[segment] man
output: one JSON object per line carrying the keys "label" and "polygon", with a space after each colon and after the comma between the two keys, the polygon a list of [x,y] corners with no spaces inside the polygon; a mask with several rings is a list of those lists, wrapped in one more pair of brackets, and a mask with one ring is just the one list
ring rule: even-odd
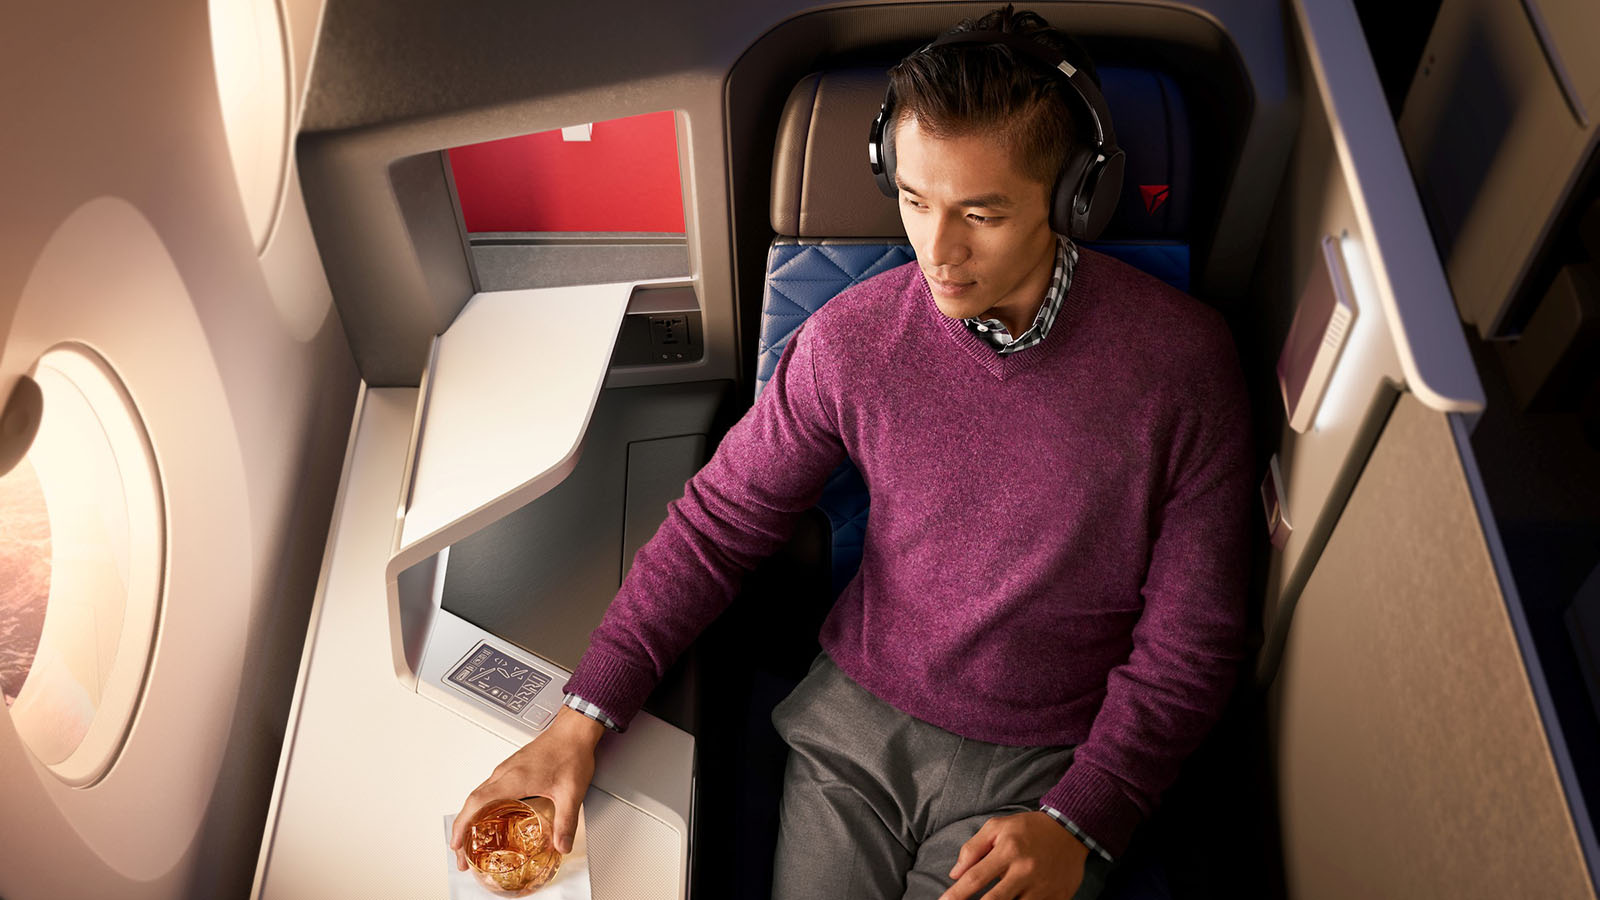
{"label": "man", "polygon": [[[734,596],[740,575],[783,542],[795,516],[815,503],[827,475],[848,455],[864,474],[873,502],[861,570],[837,601],[820,635],[825,653],[772,718],[790,748],[773,896],[784,898],[1093,898],[1107,867],[1221,712],[1240,655],[1246,512],[1251,462],[1243,386],[1226,328],[1218,315],[1177,291],[1051,231],[1052,195],[1087,113],[1063,77],[999,42],[931,44],[892,70],[893,181],[916,260],[834,297],[795,333],[760,400],[729,433],[636,560],[570,682],[568,704],[545,733],[508,759],[468,798],[458,823],[488,799],[543,794],[556,800],[558,845],[569,842],[604,727],[624,727],[669,664]],[[1006,32],[1065,50],[1039,17],[1003,8],[955,30]]]}

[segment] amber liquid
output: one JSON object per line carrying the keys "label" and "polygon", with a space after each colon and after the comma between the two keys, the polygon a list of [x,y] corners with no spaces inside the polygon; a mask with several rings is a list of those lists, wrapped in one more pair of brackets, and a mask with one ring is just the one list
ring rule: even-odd
{"label": "amber liquid", "polygon": [[540,809],[518,801],[499,801],[489,804],[479,811],[470,824],[466,855],[479,881],[492,890],[511,896],[524,896],[548,883],[560,868],[561,856],[551,843],[553,807],[545,798],[534,798]]}

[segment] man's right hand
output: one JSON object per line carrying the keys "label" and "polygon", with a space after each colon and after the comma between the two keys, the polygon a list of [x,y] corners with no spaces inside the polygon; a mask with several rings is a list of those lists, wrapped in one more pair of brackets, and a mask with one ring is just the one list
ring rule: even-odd
{"label": "man's right hand", "polygon": [[469,794],[454,822],[449,846],[456,851],[458,870],[468,868],[463,847],[470,818],[485,804],[495,800],[542,796],[550,798],[555,806],[554,838],[556,849],[563,853],[570,852],[576,831],[579,808],[592,779],[595,766],[595,747],[605,731],[603,724],[563,705],[547,729],[496,767],[491,776]]}

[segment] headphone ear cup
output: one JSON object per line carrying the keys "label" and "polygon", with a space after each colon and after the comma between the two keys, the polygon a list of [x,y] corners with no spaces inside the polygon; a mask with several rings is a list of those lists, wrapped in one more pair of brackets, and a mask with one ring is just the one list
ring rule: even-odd
{"label": "headphone ear cup", "polygon": [[898,190],[895,180],[896,166],[895,126],[890,115],[883,126],[881,145],[883,164],[883,172],[879,184],[880,188],[889,198],[897,198]]}
{"label": "headphone ear cup", "polygon": [[1052,200],[1051,229],[1075,240],[1089,241],[1097,238],[1110,220],[1119,202],[1126,158],[1120,148],[1102,162],[1096,162],[1097,154],[1091,148],[1073,151],[1058,180]]}
{"label": "headphone ear cup", "polygon": [[892,87],[871,126],[869,134],[869,163],[878,189],[887,197],[895,198],[899,192],[894,182],[895,161],[894,156],[892,117]]}
{"label": "headphone ear cup", "polygon": [[1111,219],[1120,201],[1126,159],[1124,153],[1118,148],[1111,156],[1087,174],[1088,182],[1084,187],[1090,196],[1089,210],[1084,223],[1084,240],[1092,240],[1098,237]]}
{"label": "headphone ear cup", "polygon": [[1075,212],[1086,169],[1092,160],[1091,151],[1081,147],[1074,147],[1064,165],[1053,189],[1051,200],[1050,227],[1054,232],[1076,239],[1080,237],[1082,215]]}

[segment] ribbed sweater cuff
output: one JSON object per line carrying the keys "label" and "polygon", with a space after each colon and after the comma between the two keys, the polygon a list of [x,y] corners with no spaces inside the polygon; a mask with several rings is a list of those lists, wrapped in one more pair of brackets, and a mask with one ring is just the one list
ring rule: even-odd
{"label": "ribbed sweater cuff", "polygon": [[1040,800],[1042,804],[1058,810],[1115,857],[1120,857],[1126,850],[1133,832],[1143,818],[1143,812],[1110,777],[1087,765],[1075,764],[1070,766],[1063,779]]}
{"label": "ribbed sweater cuff", "polygon": [[636,667],[616,656],[591,646],[581,659],[565,689],[568,694],[576,695],[600,708],[615,722],[619,731],[625,730],[634,715],[641,707],[655,685],[656,680],[651,672]]}

